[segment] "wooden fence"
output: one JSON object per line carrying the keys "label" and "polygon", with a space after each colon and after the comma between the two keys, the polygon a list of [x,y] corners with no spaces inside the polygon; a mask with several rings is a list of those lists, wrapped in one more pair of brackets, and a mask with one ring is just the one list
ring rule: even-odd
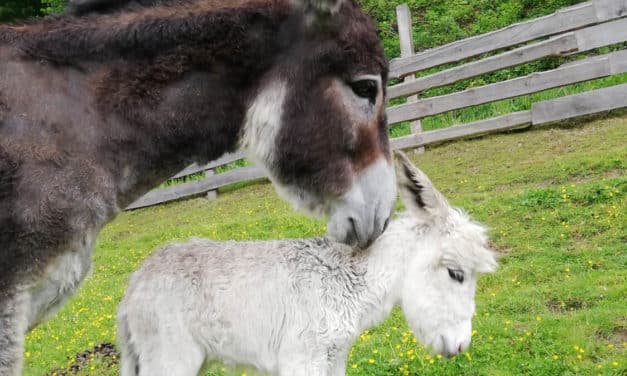
{"label": "wooden fence", "polygon": [[[421,132],[421,119],[455,110],[534,93],[541,91],[627,72],[627,49],[582,58],[554,69],[444,95],[419,99],[420,93],[426,90],[453,84],[460,81],[552,56],[561,56],[592,51],[599,48],[627,42],[627,0],[594,0],[559,10],[551,15],[515,24],[499,30],[458,41],[419,53],[414,53],[409,9],[405,4],[397,7],[398,24],[402,55],[390,62],[391,78],[404,78],[401,83],[388,87],[388,99],[405,98],[407,103],[389,107],[387,112],[390,125],[410,121],[412,134],[390,140],[394,149],[417,148],[434,143],[525,126],[536,125],[627,107],[627,83],[531,104],[531,109],[432,131]],[[264,177],[265,173],[257,166],[238,168],[219,174],[212,174],[215,168],[244,158],[243,152],[239,151],[202,166],[191,165],[173,177],[179,178],[205,171],[209,173],[205,178],[151,191],[128,207],[132,209],[153,205],[209,192],[226,185]],[[447,64],[458,65],[416,78],[416,73]],[[479,56],[489,53],[493,55],[483,58]]]}

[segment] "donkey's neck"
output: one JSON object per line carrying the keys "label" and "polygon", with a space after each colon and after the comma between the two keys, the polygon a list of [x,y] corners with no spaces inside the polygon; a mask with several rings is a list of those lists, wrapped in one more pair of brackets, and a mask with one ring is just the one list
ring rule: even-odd
{"label": "donkey's neck", "polygon": [[[261,78],[294,35],[285,37],[289,14],[281,1],[268,2],[273,6],[265,6],[263,1],[242,1],[233,3],[231,8],[211,8],[213,1],[198,1],[198,14],[191,16],[186,8],[168,7],[143,10],[149,14],[130,15],[121,28],[133,27],[133,34],[157,49],[154,56],[146,56],[141,49],[121,55],[120,61],[112,61],[120,48],[132,51],[135,36],[128,41],[121,31],[110,34],[100,28],[116,21],[113,15],[93,18],[95,25],[78,41],[63,36],[63,21],[56,31],[54,25],[46,25],[55,31],[39,36],[36,29],[26,34],[20,49],[33,56],[83,67],[92,77],[94,98],[101,120],[96,122],[102,137],[95,152],[101,162],[115,176],[118,206],[123,207],[191,163],[210,161],[236,148],[248,107],[262,87]],[[162,36],[170,27],[154,27],[154,18],[171,26],[174,34]],[[85,27],[84,20],[70,21],[68,29]],[[84,56],[90,44],[94,44],[95,52]],[[111,51],[97,47],[111,44]],[[159,35],[149,35],[150,30],[157,30]],[[139,18],[132,24],[133,17]]]}
{"label": "donkey's neck", "polygon": [[406,271],[406,266],[410,257],[411,248],[408,242],[416,241],[411,230],[414,222],[409,218],[402,215],[391,222],[388,228],[367,251],[365,258],[367,264],[366,283],[372,296],[369,297],[370,309],[362,324],[362,330],[379,323],[387,317],[395,305],[400,304],[403,281]]}

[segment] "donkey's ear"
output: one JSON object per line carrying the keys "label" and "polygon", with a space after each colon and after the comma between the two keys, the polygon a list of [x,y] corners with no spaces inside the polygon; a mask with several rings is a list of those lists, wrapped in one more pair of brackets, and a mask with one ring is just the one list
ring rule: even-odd
{"label": "donkey's ear", "polygon": [[305,28],[316,33],[321,32],[326,32],[334,30],[338,27],[340,9],[346,0],[290,0],[293,6],[298,9],[301,9],[304,14]]}
{"label": "donkey's ear", "polygon": [[312,12],[326,14],[334,14],[338,12],[342,4],[346,0],[291,0],[293,4],[304,9],[306,13]]}
{"label": "donkey's ear", "polygon": [[445,198],[437,191],[426,174],[412,164],[408,157],[403,153],[399,151],[395,151],[396,160],[397,178],[400,194],[407,209],[411,211],[420,219],[427,221],[444,217],[448,211],[449,205]]}

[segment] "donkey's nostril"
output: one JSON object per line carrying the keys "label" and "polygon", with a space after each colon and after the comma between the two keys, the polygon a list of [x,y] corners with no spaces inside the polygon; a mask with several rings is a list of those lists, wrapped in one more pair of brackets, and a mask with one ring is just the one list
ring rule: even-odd
{"label": "donkey's nostril", "polygon": [[346,243],[349,244],[355,245],[359,245],[360,241],[358,233],[357,224],[354,218],[349,216],[348,220],[350,225],[349,231],[346,237],[347,239]]}

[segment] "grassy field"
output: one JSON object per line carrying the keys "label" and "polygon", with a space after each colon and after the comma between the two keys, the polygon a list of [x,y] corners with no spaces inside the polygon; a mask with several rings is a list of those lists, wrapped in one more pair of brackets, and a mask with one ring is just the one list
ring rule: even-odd
{"label": "grassy field", "polygon": [[[622,113],[606,119],[567,124],[456,142],[428,148],[425,154],[411,156],[450,200],[490,227],[495,249],[500,253],[500,268],[497,273],[482,277],[479,283],[473,342],[468,352],[449,361],[435,357],[414,341],[399,310],[395,312],[385,323],[362,334],[352,350],[348,365],[348,375],[624,375],[627,371],[627,234],[625,226],[627,179],[627,117]],[[117,375],[117,359],[84,352],[100,342],[115,342],[115,309],[123,294],[129,275],[154,248],[171,241],[200,236],[216,239],[267,239],[289,237],[307,237],[324,234],[324,223],[298,215],[278,199],[268,182],[225,191],[216,201],[196,199],[125,213],[103,230],[96,246],[94,271],[75,298],[52,320],[31,332],[27,338],[25,375],[40,375],[74,366],[79,375]],[[211,376],[222,374],[220,365],[210,371]],[[252,373],[238,370],[233,374]]]}

